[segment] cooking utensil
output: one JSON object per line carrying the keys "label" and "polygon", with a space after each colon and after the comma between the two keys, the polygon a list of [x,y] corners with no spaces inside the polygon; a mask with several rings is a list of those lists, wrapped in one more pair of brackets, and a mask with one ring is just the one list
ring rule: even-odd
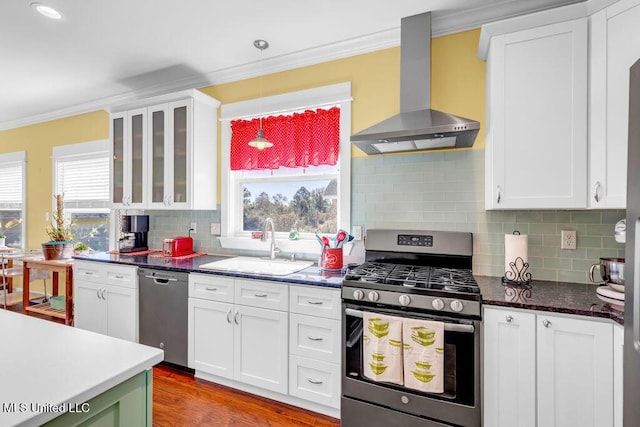
{"label": "cooking utensil", "polygon": [[[600,258],[600,263],[591,265],[589,272],[589,277],[592,282],[597,283],[605,283],[610,285],[614,285],[623,291],[625,283],[624,278],[624,270],[625,258]],[[597,268],[599,271],[601,280],[596,280],[594,273]],[[612,286],[613,289],[616,289]]]}
{"label": "cooking utensil", "polygon": [[342,247],[342,243],[347,237],[347,233],[343,230],[339,230],[336,236],[337,245],[335,246],[338,248]]}
{"label": "cooking utensil", "polygon": [[322,240],[323,248],[328,248],[330,247],[330,243],[328,237],[326,236],[322,236]]}

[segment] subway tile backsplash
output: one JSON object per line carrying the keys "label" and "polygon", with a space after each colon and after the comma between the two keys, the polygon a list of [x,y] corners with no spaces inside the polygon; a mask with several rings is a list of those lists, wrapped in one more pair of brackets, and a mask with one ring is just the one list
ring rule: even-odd
{"label": "subway tile backsplash", "polygon": [[[454,151],[392,156],[371,156],[352,159],[351,223],[369,228],[444,230],[468,231],[474,233],[474,274],[502,277],[504,265],[504,234],[517,230],[529,236],[529,259],[533,279],[588,283],[587,274],[589,266],[601,257],[624,257],[624,245],[616,242],[613,236],[615,223],[626,215],[624,210],[572,211],[484,211],[484,150],[458,150]],[[210,223],[220,223],[220,210],[214,211],[146,211],[150,216],[150,247],[160,248],[164,237],[186,236],[191,222],[197,222],[198,231],[194,236],[195,251],[210,253],[232,253],[221,248],[216,236],[210,235]],[[577,231],[577,250],[560,250],[560,232],[564,229]]]}
{"label": "subway tile backsplash", "polygon": [[[459,150],[446,152],[391,156],[372,156],[352,159],[352,225],[364,225],[368,228],[423,229],[467,231],[474,233],[474,274],[502,277],[504,266],[504,234],[517,230],[529,236],[529,259],[534,279],[588,283],[587,274],[589,266],[601,257],[624,257],[624,245],[616,242],[613,236],[615,223],[624,217],[625,210],[572,211],[484,211],[484,150]],[[577,250],[560,249],[560,233],[563,229],[577,230]]]}

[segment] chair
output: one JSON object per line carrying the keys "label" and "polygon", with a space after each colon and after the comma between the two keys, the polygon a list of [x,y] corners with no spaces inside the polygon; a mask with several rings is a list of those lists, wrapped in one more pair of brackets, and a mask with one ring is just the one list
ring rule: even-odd
{"label": "chair", "polygon": [[[2,298],[0,298],[0,306],[5,309],[11,306],[21,303],[23,300],[23,293],[19,291],[13,291],[12,286],[11,279],[15,277],[23,276],[23,267],[13,267],[13,261],[21,258],[27,254],[24,252],[13,249],[0,249],[0,290],[2,293]],[[30,293],[30,300],[39,298],[41,296]]]}

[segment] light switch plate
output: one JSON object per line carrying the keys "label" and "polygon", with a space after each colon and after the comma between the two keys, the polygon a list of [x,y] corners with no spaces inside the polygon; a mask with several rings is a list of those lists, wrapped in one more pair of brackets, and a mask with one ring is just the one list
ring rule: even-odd
{"label": "light switch plate", "polygon": [[221,227],[220,223],[213,223],[212,221],[211,226],[211,234],[214,235],[220,235],[221,233]]}
{"label": "light switch plate", "polygon": [[354,240],[359,241],[357,240],[362,240],[363,235],[363,227],[361,226],[353,226],[352,229],[352,233],[354,237]]}

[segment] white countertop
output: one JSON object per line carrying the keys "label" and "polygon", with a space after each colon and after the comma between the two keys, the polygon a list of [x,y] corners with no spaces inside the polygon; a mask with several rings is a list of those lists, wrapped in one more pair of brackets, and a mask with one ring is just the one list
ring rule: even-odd
{"label": "white countertop", "polygon": [[[0,388],[0,426],[26,425],[39,425],[61,415],[54,412],[31,412],[31,404],[49,405],[80,404],[106,391],[163,360],[163,350],[123,340],[4,310],[0,310]],[[22,412],[16,408],[21,404],[26,404],[26,410]],[[9,410],[11,402],[17,404],[14,411]]]}

